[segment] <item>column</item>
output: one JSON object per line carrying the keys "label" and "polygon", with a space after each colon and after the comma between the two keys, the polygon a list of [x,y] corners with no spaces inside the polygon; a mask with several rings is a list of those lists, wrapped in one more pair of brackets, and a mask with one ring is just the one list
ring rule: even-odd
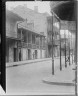
{"label": "column", "polygon": [[78,49],[77,51],[78,47],[78,9],[77,11],[78,7],[78,1],[74,1],[75,3],[74,8],[75,8],[74,12],[75,10],[74,15],[75,13],[75,19],[76,27],[75,40],[75,96],[77,96],[77,82],[78,84],[77,79],[77,65],[78,67],[77,63],[78,59],[77,60],[78,53]]}
{"label": "column", "polygon": [[68,35],[69,39],[68,37],[69,41],[69,66],[70,64],[70,37],[69,32],[68,30]]}
{"label": "column", "polygon": [[66,34],[64,29],[64,33],[65,45],[65,67],[67,67],[66,58]]}
{"label": "column", "polygon": [[[21,47],[21,61],[23,60],[22,56],[23,58],[23,53],[22,48],[24,47]],[[23,37],[22,39],[23,34],[22,33],[22,29],[21,31],[21,45],[23,46],[22,42],[23,43],[22,41]]]}
{"label": "column", "polygon": [[26,35],[27,39],[27,47],[28,45],[28,30],[26,33],[27,37]]}

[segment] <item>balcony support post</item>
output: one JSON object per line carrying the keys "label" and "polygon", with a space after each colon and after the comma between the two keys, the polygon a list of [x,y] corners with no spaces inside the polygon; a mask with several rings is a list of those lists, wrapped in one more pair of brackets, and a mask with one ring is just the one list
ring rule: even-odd
{"label": "balcony support post", "polygon": [[64,33],[65,43],[65,67],[67,67],[66,56],[66,34],[64,29]]}

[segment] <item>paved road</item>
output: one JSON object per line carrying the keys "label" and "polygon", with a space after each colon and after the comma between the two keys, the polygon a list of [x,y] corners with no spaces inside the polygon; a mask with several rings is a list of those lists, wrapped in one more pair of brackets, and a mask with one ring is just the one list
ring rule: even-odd
{"label": "paved road", "polygon": [[[73,87],[69,86],[60,86],[47,84],[42,82],[42,79],[47,76],[51,75],[52,71],[52,61],[50,60],[51,61],[46,61],[34,63],[20,66],[14,67],[6,68],[6,82],[7,94],[21,94],[19,95],[23,94],[21,95],[26,94],[74,94],[74,87],[72,86]],[[55,75],[59,70],[60,60],[58,59],[56,59],[55,62]],[[64,62],[65,62],[63,58],[62,60],[63,70],[64,68]]]}

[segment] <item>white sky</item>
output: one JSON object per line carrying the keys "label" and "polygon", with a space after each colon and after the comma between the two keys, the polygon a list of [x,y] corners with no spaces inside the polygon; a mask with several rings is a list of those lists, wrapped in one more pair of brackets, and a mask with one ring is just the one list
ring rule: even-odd
{"label": "white sky", "polygon": [[50,10],[50,6],[49,2],[51,1],[7,1],[6,3],[6,7],[9,9],[13,8],[19,5],[22,5],[27,4],[27,7],[34,10],[34,6],[38,6],[38,11],[41,13],[47,12],[51,15]]}

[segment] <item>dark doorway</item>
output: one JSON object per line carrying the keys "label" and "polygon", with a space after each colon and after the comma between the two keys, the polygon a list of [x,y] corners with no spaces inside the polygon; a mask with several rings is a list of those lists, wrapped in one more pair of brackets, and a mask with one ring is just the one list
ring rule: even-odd
{"label": "dark doorway", "polygon": [[19,49],[19,61],[21,61],[21,49]]}
{"label": "dark doorway", "polygon": [[18,61],[17,60],[17,50],[18,49],[14,48],[14,62]]}
{"label": "dark doorway", "polygon": [[28,60],[32,59],[31,58],[31,51],[32,50],[28,49]]}
{"label": "dark doorway", "polygon": [[35,50],[35,59],[37,59],[37,50]]}

